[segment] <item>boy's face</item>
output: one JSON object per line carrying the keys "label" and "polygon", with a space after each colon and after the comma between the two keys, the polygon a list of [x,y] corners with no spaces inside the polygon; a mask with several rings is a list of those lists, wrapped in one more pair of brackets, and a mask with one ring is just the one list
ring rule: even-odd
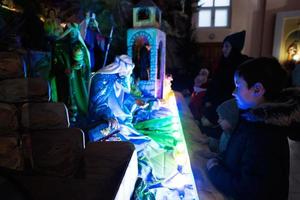
{"label": "boy's face", "polygon": [[234,77],[235,87],[236,85],[235,90],[234,90],[232,95],[234,96],[237,102],[238,107],[243,110],[244,110],[255,107],[258,103],[260,99],[260,98],[264,98],[262,96],[258,96],[256,91],[255,91],[254,87],[248,88],[248,84],[247,83],[244,79],[243,77],[239,77],[236,73]]}

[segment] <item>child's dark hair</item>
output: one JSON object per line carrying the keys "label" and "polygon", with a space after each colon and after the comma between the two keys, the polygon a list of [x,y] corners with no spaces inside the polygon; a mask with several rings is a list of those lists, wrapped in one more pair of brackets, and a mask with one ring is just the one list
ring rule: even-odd
{"label": "child's dark hair", "polygon": [[276,58],[261,57],[259,58],[251,59],[241,64],[237,69],[236,73],[239,77],[243,77],[243,78],[247,83],[249,89],[256,83],[260,83],[265,87],[265,92],[264,96],[267,100],[271,100],[275,99],[286,86],[287,84],[287,76],[286,72],[282,67]]}

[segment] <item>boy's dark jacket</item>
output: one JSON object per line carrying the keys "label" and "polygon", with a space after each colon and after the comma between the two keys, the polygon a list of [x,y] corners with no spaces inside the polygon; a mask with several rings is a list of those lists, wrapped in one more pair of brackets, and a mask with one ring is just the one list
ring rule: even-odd
{"label": "boy's dark jacket", "polygon": [[213,183],[219,190],[235,199],[248,200],[267,200],[271,199],[282,200],[288,199],[289,175],[289,151],[288,138],[296,140],[300,140],[300,88],[291,88],[283,91],[280,98],[274,102],[263,104],[256,108],[246,111],[241,115],[239,124],[235,132],[233,133],[224,156],[219,165],[212,167],[208,172],[210,178]]}

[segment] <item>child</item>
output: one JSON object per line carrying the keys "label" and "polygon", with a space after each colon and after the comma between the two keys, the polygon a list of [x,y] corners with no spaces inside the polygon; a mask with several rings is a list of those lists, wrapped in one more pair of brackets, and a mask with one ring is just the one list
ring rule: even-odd
{"label": "child", "polygon": [[219,128],[222,132],[221,136],[218,139],[214,137],[210,136],[207,141],[209,148],[213,153],[214,154],[208,154],[213,156],[209,157],[211,156],[203,156],[209,158],[215,157],[218,155],[215,153],[221,153],[221,154],[225,152],[228,142],[232,133],[235,129],[237,125],[239,117],[239,111],[235,99],[231,99],[224,102],[218,106],[216,111],[217,111],[219,117],[218,120],[219,126],[214,128],[201,127],[203,128],[201,130],[205,132],[205,134],[209,135],[213,135],[212,133],[218,129],[219,131]]}
{"label": "child", "polygon": [[209,73],[208,69],[204,68],[202,68],[199,72],[199,73],[194,80],[194,82],[193,93],[192,93],[189,105],[191,111],[193,115],[196,120],[200,120],[201,119],[202,111],[202,103],[206,92],[207,84]]}
{"label": "child", "polygon": [[220,138],[219,145],[219,153],[224,153],[226,149],[229,140],[232,133],[235,129],[237,125],[239,118],[239,112],[236,101],[235,99],[231,99],[224,102],[220,105],[217,108],[217,112],[219,117],[218,122],[221,127],[223,131]]}
{"label": "child", "polygon": [[[219,140],[213,137],[208,137],[207,140],[203,141],[203,143],[207,143],[209,147],[210,151],[208,152],[201,152],[200,154],[201,156],[209,159],[214,157],[221,156],[225,151],[227,147],[228,142],[231,136],[237,125],[239,118],[239,111],[235,99],[231,99],[224,102],[220,105],[218,106],[216,111],[217,111],[219,117],[218,122],[222,132],[222,133]],[[210,129],[202,127],[201,131],[206,131],[206,133],[211,133],[211,131],[207,132]]]}
{"label": "child", "polygon": [[284,89],[287,80],[285,72],[279,63],[275,58],[256,58],[241,64],[235,73],[234,79],[236,87],[233,93],[239,108],[243,112],[240,116],[239,123],[236,129],[232,134],[226,150],[223,155],[222,159],[218,158],[213,158],[208,160],[207,165],[208,174],[212,182],[220,191],[236,200],[264,200],[269,199],[284,200],[288,199],[289,185],[289,146],[287,137],[295,139],[300,139],[300,89],[296,88]]}

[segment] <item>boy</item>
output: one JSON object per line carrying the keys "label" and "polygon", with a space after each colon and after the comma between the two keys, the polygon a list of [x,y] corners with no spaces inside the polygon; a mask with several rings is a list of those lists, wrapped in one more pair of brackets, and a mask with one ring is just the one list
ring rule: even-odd
{"label": "boy", "polygon": [[231,136],[227,149],[222,160],[215,158],[208,160],[207,165],[208,173],[212,182],[220,191],[236,200],[240,199],[243,200],[270,200],[268,199],[284,200],[288,199],[289,183],[289,149],[287,136],[292,137],[299,137],[300,113],[300,89],[287,89],[283,90],[286,84],[286,73],[276,59],[272,58],[255,58],[244,63],[236,70],[234,78],[236,88],[233,94],[237,102],[239,109],[243,111],[241,115],[239,124],[236,130]]}

